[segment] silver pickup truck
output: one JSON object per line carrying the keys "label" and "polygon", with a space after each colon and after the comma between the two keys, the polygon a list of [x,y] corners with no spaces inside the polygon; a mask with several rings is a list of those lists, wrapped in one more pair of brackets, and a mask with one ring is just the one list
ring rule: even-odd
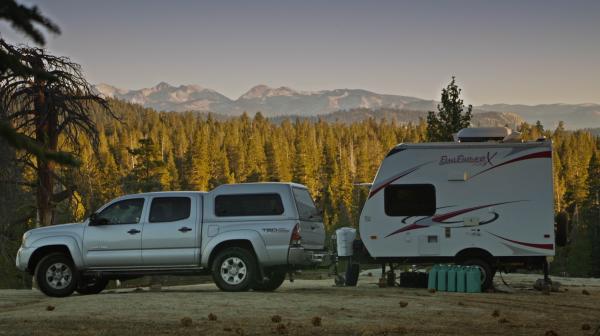
{"label": "silver pickup truck", "polygon": [[249,289],[271,291],[280,287],[289,271],[319,263],[323,255],[325,232],[322,220],[306,187],[302,185],[290,183],[249,183],[243,184],[222,185],[209,192],[156,192],[122,196],[111,201],[81,223],[58,225],[34,229],[26,232],[16,258],[17,267],[34,275],[40,290],[50,296],[67,296],[76,291],[81,294],[94,294],[102,291],[110,279],[127,279],[146,275],[187,274],[211,274],[217,286],[223,291],[244,291]]}

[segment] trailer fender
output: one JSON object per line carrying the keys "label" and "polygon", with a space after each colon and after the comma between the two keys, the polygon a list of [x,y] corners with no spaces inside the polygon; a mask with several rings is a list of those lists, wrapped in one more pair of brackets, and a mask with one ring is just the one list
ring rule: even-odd
{"label": "trailer fender", "polygon": [[455,255],[455,259],[459,262],[464,261],[471,258],[480,258],[485,260],[491,263],[492,262],[494,258],[492,254],[488,251],[482,248],[478,248],[470,247],[472,248],[467,248],[460,251]]}

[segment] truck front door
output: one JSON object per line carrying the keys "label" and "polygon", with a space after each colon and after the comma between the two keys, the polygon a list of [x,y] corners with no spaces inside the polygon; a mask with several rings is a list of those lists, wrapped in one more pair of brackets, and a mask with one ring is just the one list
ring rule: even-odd
{"label": "truck front door", "polygon": [[142,226],[141,221],[144,207],[145,199],[141,197],[117,201],[107,206],[96,215],[98,225],[90,225],[90,223],[86,226],[83,241],[83,251],[85,262],[87,267],[105,267],[110,268],[114,267],[137,266],[142,266],[141,251]]}
{"label": "truck front door", "polygon": [[144,223],[144,230],[142,238],[142,254],[143,264],[149,266],[189,266],[198,265],[200,230],[201,210],[201,196],[192,194],[184,196],[156,196],[151,199],[148,221]]}

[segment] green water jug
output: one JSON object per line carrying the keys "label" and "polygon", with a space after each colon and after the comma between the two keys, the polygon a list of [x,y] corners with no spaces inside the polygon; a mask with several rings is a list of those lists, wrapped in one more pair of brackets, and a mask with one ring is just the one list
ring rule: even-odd
{"label": "green water jug", "polygon": [[439,267],[437,274],[437,290],[440,291],[447,291],[447,278],[448,266],[444,265],[443,265]]}
{"label": "green water jug", "polygon": [[456,287],[457,281],[457,266],[453,265],[451,266],[450,266],[448,271],[447,274],[447,291],[450,292],[456,292],[457,290],[457,285]]}
{"label": "green water jug", "polygon": [[470,267],[468,268],[466,278],[467,278],[466,285],[466,292],[469,293],[480,293],[481,291],[481,276],[480,269],[477,267]]}
{"label": "green water jug", "polygon": [[460,266],[457,267],[456,278],[456,291],[459,292],[466,292],[466,267]]}
{"label": "green water jug", "polygon": [[438,265],[434,265],[431,269],[428,274],[428,289],[436,289]]}

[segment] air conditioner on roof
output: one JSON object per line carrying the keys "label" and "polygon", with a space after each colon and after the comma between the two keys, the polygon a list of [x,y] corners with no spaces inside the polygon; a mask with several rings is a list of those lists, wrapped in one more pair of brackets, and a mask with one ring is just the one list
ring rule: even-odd
{"label": "air conditioner on roof", "polygon": [[520,133],[518,132],[513,132],[510,128],[504,127],[481,127],[477,128],[465,128],[459,131],[456,136],[458,142],[477,142],[500,141],[506,141],[510,140],[512,141],[519,137]]}

